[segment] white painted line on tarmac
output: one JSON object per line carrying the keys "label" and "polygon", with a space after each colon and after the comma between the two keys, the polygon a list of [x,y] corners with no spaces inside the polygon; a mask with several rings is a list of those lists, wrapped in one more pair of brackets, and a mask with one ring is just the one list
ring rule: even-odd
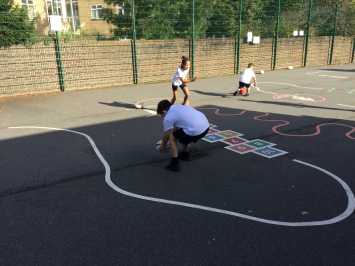
{"label": "white painted line on tarmac", "polygon": [[351,89],[353,90],[348,91],[348,94],[351,94],[355,92],[355,89]]}
{"label": "white painted line on tarmac", "polygon": [[317,76],[322,77],[328,77],[336,79],[347,79],[350,77],[344,76],[340,76],[330,75],[322,74]]}
{"label": "white painted line on tarmac", "polygon": [[327,73],[330,71],[325,72],[327,71],[317,71],[313,72],[307,72],[306,75],[315,75],[319,77],[325,77],[337,79],[349,79],[349,77],[347,76],[330,75],[326,74],[319,74],[322,73]]}
{"label": "white painted line on tarmac", "polygon": [[343,104],[338,104],[336,105],[350,108],[354,108],[355,110],[355,106]]}
{"label": "white painted line on tarmac", "polygon": [[297,227],[315,226],[328,225],[337,223],[349,217],[354,212],[355,206],[355,200],[354,195],[349,186],[340,178],[334,174],[324,169],[309,163],[294,159],[293,162],[312,168],[321,172],[335,180],[342,187],[346,194],[347,198],[347,207],[341,214],[330,219],[316,221],[294,222],[279,221],[261,218],[240,213],[201,205],[164,199],[141,195],[124,190],[114,183],[111,178],[111,170],[109,164],[103,156],[90,136],[84,133],[77,131],[65,129],[48,127],[26,126],[20,127],[9,127],[9,129],[30,129],[51,130],[68,132],[80,135],[86,138],[89,142],[101,163],[103,164],[105,171],[105,180],[108,186],[112,188],[115,191],[126,196],[148,201],[164,204],[186,207],[201,210],[227,215],[263,223],[282,226]]}
{"label": "white painted line on tarmac", "polygon": [[279,82],[258,82],[258,84],[272,84],[283,85],[299,88],[314,90],[324,90],[325,88],[312,87],[300,86],[296,84],[291,83]]}

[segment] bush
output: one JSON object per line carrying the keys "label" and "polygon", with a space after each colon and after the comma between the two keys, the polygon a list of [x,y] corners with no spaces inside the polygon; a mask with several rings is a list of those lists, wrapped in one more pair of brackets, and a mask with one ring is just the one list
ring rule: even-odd
{"label": "bush", "polygon": [[14,6],[12,0],[0,0],[0,47],[7,47],[20,44],[26,45],[31,44],[35,41],[36,35],[35,27],[34,26],[34,22],[29,20],[27,9],[16,6]]}

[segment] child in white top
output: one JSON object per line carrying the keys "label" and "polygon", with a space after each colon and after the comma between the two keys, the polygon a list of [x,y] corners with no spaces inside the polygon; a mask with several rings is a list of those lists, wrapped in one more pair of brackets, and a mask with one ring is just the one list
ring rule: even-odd
{"label": "child in white top", "polygon": [[[179,171],[180,167],[179,160],[189,160],[190,156],[188,149],[190,144],[196,142],[204,137],[209,132],[209,122],[204,114],[190,106],[182,105],[173,105],[167,100],[161,100],[157,107],[157,113],[163,117],[163,129],[164,131],[162,140],[159,149],[161,151],[165,150],[168,142],[170,143],[171,153],[172,157],[170,163],[166,168],[173,171]],[[178,153],[177,142],[180,142],[183,146],[183,150]]]}
{"label": "child in white top", "polygon": [[189,105],[189,99],[188,101],[189,95],[189,88],[187,87],[187,83],[188,83],[195,80],[195,78],[191,80],[190,81],[188,77],[190,68],[190,61],[186,56],[182,56],[182,60],[181,64],[177,69],[173,77],[172,78],[172,86],[173,96],[171,100],[171,104],[174,104],[176,100],[177,92],[177,91],[179,87],[183,90],[184,96],[183,106],[184,105]]}
{"label": "child in white top", "polygon": [[241,93],[241,89],[243,89],[247,92],[246,93],[241,95],[245,96],[249,96],[249,92],[251,84],[253,84],[254,88],[256,85],[256,76],[253,67],[254,67],[253,63],[249,63],[248,66],[249,67],[245,69],[241,75],[239,81],[239,88],[235,91],[233,95],[235,96]]}

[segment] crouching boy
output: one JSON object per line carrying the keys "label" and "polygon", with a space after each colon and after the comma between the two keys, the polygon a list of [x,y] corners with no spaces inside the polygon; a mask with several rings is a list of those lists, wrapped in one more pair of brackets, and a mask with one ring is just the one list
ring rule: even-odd
{"label": "crouching boy", "polygon": [[[167,100],[163,100],[158,103],[157,112],[163,119],[163,131],[164,131],[162,140],[159,150],[163,151],[166,149],[168,141],[170,144],[172,157],[170,163],[165,167],[169,170],[174,171],[179,171],[180,169],[179,160],[190,160],[189,145],[196,142],[207,134],[209,130],[209,122],[204,114],[190,106],[182,105],[179,104],[173,105]],[[183,147],[180,153],[178,151],[177,142],[181,143]]]}

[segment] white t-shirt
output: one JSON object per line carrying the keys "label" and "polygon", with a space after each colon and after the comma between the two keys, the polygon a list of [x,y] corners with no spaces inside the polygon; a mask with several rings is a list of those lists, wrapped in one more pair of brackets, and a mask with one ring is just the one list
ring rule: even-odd
{"label": "white t-shirt", "polygon": [[253,78],[257,79],[256,78],[255,74],[253,70],[254,69],[248,68],[246,68],[243,73],[242,73],[240,77],[240,81],[247,84],[251,84]]}
{"label": "white t-shirt", "polygon": [[209,123],[205,115],[201,112],[197,110],[190,106],[177,104],[171,106],[165,116],[163,120],[163,126],[164,132],[174,128],[181,128],[188,135],[193,136],[197,136],[203,133],[209,127]]}
{"label": "white t-shirt", "polygon": [[172,79],[172,83],[174,86],[178,86],[182,85],[182,83],[181,79],[185,80],[185,78],[186,80],[189,72],[189,69],[184,70],[179,67],[178,67],[175,74],[173,75]]}

